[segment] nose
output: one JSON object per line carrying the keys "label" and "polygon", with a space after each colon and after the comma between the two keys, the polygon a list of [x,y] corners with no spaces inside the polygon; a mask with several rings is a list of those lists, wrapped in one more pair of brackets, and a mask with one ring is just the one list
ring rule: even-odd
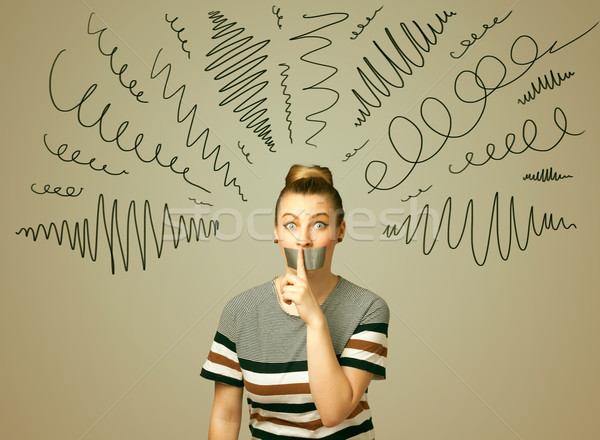
{"label": "nose", "polygon": [[303,229],[297,231],[296,234],[295,239],[296,237],[296,243],[298,247],[308,247],[312,246],[313,240],[310,230],[307,228],[301,228]]}

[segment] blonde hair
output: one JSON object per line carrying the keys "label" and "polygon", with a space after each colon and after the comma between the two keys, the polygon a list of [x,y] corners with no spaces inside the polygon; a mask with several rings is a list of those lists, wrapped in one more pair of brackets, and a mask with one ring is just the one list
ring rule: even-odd
{"label": "blonde hair", "polygon": [[344,212],[340,195],[333,185],[333,179],[332,174],[329,168],[316,165],[310,166],[296,165],[291,166],[285,179],[286,185],[281,191],[276,203],[275,214],[275,224],[277,224],[278,211],[281,199],[288,193],[307,195],[314,194],[329,196],[333,204],[334,209],[336,213],[336,224],[338,228],[341,224],[344,217]]}

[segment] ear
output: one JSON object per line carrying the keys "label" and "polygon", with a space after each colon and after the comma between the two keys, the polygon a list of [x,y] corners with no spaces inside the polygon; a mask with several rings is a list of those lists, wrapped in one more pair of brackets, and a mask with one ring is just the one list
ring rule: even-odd
{"label": "ear", "polygon": [[278,225],[274,224],[274,238],[277,239],[278,239],[277,232],[277,226]]}
{"label": "ear", "polygon": [[343,220],[339,228],[338,229],[338,238],[344,238],[345,234],[346,224],[345,220]]}

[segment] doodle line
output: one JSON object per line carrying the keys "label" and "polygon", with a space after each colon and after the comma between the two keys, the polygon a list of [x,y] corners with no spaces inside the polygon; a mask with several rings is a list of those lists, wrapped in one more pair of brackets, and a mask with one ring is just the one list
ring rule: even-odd
{"label": "doodle line", "polygon": [[162,256],[166,232],[170,232],[175,250],[183,237],[189,243],[194,237],[197,242],[215,235],[219,227],[218,220],[210,220],[207,226],[203,217],[197,221],[193,218],[189,218],[189,226],[183,215],[176,216],[176,226],[166,203],[163,207],[162,228],[159,237],[155,226],[149,201],[145,199],[143,211],[143,221],[140,228],[135,200],[129,203],[125,227],[125,241],[123,241],[118,219],[118,200],[114,200],[110,214],[110,226],[108,222],[103,193],[98,198],[95,224],[90,225],[90,221],[86,218],[81,223],[76,221],[72,228],[66,219],[61,222],[60,231],[56,223],[51,222],[47,228],[44,224],[39,224],[36,229],[32,227],[22,228],[17,231],[16,235],[32,236],[34,243],[42,236],[48,241],[53,233],[59,246],[67,239],[71,250],[75,250],[78,246],[80,255],[84,259],[87,254],[93,262],[97,261],[100,235],[103,235],[108,245],[111,261],[111,273],[115,275],[115,254],[119,251],[123,264],[124,270],[128,272],[131,245],[130,241],[130,228],[135,228],[135,242],[140,253],[143,271],[147,267],[147,241],[149,232],[147,227],[149,223],[158,258]]}
{"label": "doodle line", "polygon": [[192,201],[197,205],[203,205],[210,206],[214,206],[213,204],[206,202],[199,201],[201,202],[199,202],[194,198],[189,197],[188,199]]}
{"label": "doodle line", "polygon": [[460,235],[454,244],[451,241],[452,198],[448,197],[445,202],[433,240],[428,248],[427,239],[429,228],[429,204],[426,204],[418,215],[414,229],[411,234],[410,227],[413,216],[409,215],[400,225],[387,225],[382,234],[388,238],[399,235],[405,230],[406,234],[405,243],[408,244],[412,242],[419,231],[422,219],[425,218],[422,233],[423,244],[422,249],[425,256],[431,253],[438,240],[447,212],[446,240],[449,248],[456,249],[460,244],[465,236],[467,225],[470,221],[470,240],[472,256],[478,266],[483,266],[488,258],[492,236],[495,229],[496,243],[500,257],[506,262],[509,258],[514,236],[518,248],[522,251],[527,249],[532,230],[536,236],[540,236],[546,228],[556,231],[561,227],[567,230],[572,227],[577,228],[573,222],[567,226],[562,216],[555,226],[553,214],[544,213],[537,230],[534,217],[534,206],[530,208],[526,235],[523,245],[519,236],[514,205],[514,196],[510,196],[509,215],[508,248],[504,251],[500,242],[501,237],[499,215],[499,196],[496,192],[492,206],[487,239],[483,259],[479,259],[475,248],[474,225],[475,219],[473,198],[468,202]]}
{"label": "doodle line", "polygon": [[286,68],[279,74],[282,76],[281,85],[283,89],[282,94],[286,97],[285,101],[286,105],[285,113],[286,111],[286,120],[288,124],[288,133],[290,141],[293,145],[292,129],[291,110],[290,111],[291,105],[291,94],[287,93],[287,84],[284,84],[289,76],[286,72],[290,69],[289,65],[285,63],[280,63],[279,66]]}
{"label": "doodle line", "polygon": [[546,74],[543,81],[541,77],[538,77],[538,83],[537,85],[531,82],[531,90],[524,94],[522,99],[518,99],[518,103],[524,105],[533,100],[540,94],[542,90],[554,89],[554,87],[558,87],[562,84],[564,80],[571,78],[576,72],[568,72],[563,75],[559,73],[557,79],[554,75],[554,71],[550,70],[550,79]]}
{"label": "doodle line", "polygon": [[58,195],[62,197],[78,197],[84,189],[80,188],[79,192],[75,194],[76,188],[71,186],[65,188],[66,193],[64,194],[60,193],[62,187],[58,186],[51,190],[51,186],[48,184],[44,185],[43,191],[41,192],[36,191],[33,187],[37,185],[37,183],[33,183],[30,187],[31,191],[39,195],[50,194],[54,194]]}
{"label": "doodle line", "polygon": [[[215,26],[211,29],[216,32],[211,38],[214,40],[227,37],[208,52],[205,57],[210,57],[221,51],[226,50],[218,58],[210,63],[204,70],[209,72],[230,62],[230,65],[219,71],[213,79],[217,81],[232,75],[237,75],[219,90],[220,93],[228,92],[233,89],[231,93],[219,103],[220,107],[238,99],[244,99],[233,109],[234,113],[246,112],[240,117],[239,122],[248,122],[246,128],[251,129],[269,148],[269,152],[275,152],[275,143],[271,135],[271,128],[268,117],[260,120],[268,110],[264,107],[260,108],[268,100],[265,96],[253,102],[247,103],[258,94],[270,83],[266,80],[256,84],[256,81],[267,72],[266,69],[258,71],[254,70],[267,59],[269,55],[262,55],[248,61],[248,59],[259,52],[270,43],[270,39],[246,46],[255,37],[251,36],[241,38],[235,41],[230,41],[244,33],[245,28],[241,27],[230,30],[237,22],[227,23],[228,19],[218,11],[209,12],[209,18]],[[238,57],[241,58],[234,62],[232,60]]]}
{"label": "doodle line", "polygon": [[92,11],[88,19],[87,31],[88,35],[94,35],[98,34],[97,41],[97,49],[102,55],[108,57],[111,70],[113,74],[117,76],[121,85],[125,88],[135,97],[138,102],[146,104],[146,103],[150,102],[140,99],[144,92],[145,91],[140,91],[134,94],[133,88],[137,85],[137,81],[134,79],[130,81],[128,85],[125,84],[122,79],[122,74],[128,69],[128,64],[124,62],[118,72],[115,69],[113,63],[113,57],[119,48],[115,45],[111,52],[104,52],[102,48],[101,42],[104,32],[108,29],[107,27],[91,32],[90,28],[92,17],[96,14]]}
{"label": "doodle line", "polygon": [[411,195],[407,198],[405,199],[401,199],[402,202],[406,202],[411,199],[414,198],[418,197],[419,195],[428,191],[433,185],[430,185],[429,187],[424,190],[420,189],[419,189],[417,194],[415,195]]}
{"label": "doodle line", "polygon": [[50,149],[46,140],[47,134],[44,134],[43,140],[46,148],[50,153],[58,157],[61,161],[69,163],[70,162],[74,162],[80,165],[88,165],[92,170],[97,171],[103,171],[108,174],[112,176],[117,176],[123,174],[129,174],[127,170],[123,170],[118,173],[114,173],[106,170],[107,164],[105,164],[100,168],[95,168],[92,164],[96,159],[95,157],[91,158],[88,162],[80,162],[76,160],[79,156],[81,154],[81,150],[76,150],[71,153],[71,159],[66,159],[62,157],[66,152],[68,148],[68,144],[64,143],[59,146],[56,152]]}
{"label": "doodle line", "polygon": [[358,32],[354,31],[350,34],[354,35],[349,38],[352,40],[358,38],[358,37],[370,23],[375,17],[379,11],[383,9],[382,5],[379,9],[375,10],[375,11],[371,17],[365,17],[367,21],[366,24],[358,24],[357,27],[361,30]]}
{"label": "doodle line", "polygon": [[557,181],[569,178],[573,178],[573,175],[563,175],[553,171],[552,167],[548,168],[550,169],[545,169],[541,171],[538,171],[535,175],[531,173],[526,174],[523,178],[523,180],[528,180],[542,182]]}
{"label": "doodle line", "polygon": [[187,39],[183,41],[180,34],[185,30],[185,26],[180,29],[175,29],[174,26],[174,22],[178,20],[180,18],[176,16],[173,20],[169,20],[168,18],[168,14],[169,13],[165,14],[165,21],[170,24],[170,28],[175,32],[176,32],[178,40],[181,42],[181,47],[182,51],[186,53],[189,60],[191,57],[191,52],[186,49],[185,45],[188,41]]}
{"label": "doodle line", "polygon": [[202,149],[202,159],[206,160],[214,154],[213,165],[213,171],[217,172],[225,168],[223,184],[226,187],[232,185],[238,189],[238,193],[244,202],[247,201],[239,184],[237,184],[237,178],[234,177],[227,181],[230,169],[231,162],[227,161],[217,168],[217,162],[221,148],[220,144],[215,147],[208,155],[205,155],[210,131],[208,127],[203,130],[193,141],[190,140],[194,123],[196,118],[197,104],[194,104],[187,114],[182,119],[181,114],[183,100],[185,95],[186,87],[185,83],[168,96],[166,92],[169,87],[169,82],[172,69],[171,63],[168,63],[155,74],[156,63],[163,49],[160,49],[155,58],[151,71],[150,76],[153,80],[159,77],[166,70],[166,78],[163,83],[162,98],[168,100],[180,93],[176,118],[177,122],[181,124],[191,117],[189,124],[186,140],[186,147],[192,147],[199,139],[204,138]]}
{"label": "doodle line", "polygon": [[444,18],[435,13],[440,29],[435,29],[429,22],[427,26],[431,32],[431,36],[428,36],[418,23],[413,20],[412,22],[423,38],[424,43],[419,42],[408,28],[405,22],[401,22],[400,26],[406,38],[416,53],[416,61],[406,54],[394,38],[388,27],[385,28],[385,33],[399,55],[404,66],[399,66],[380,46],[377,42],[373,41],[374,45],[396,74],[399,82],[395,83],[381,74],[367,57],[363,57],[363,61],[380,83],[379,87],[374,82],[375,80],[368,77],[361,67],[357,67],[358,74],[368,90],[369,96],[373,98],[375,102],[370,102],[355,89],[350,89],[361,106],[357,110],[359,114],[354,124],[355,128],[363,125],[371,114],[369,108],[381,108],[382,102],[377,94],[387,97],[391,97],[391,91],[388,85],[394,88],[402,88],[406,85],[403,75],[411,76],[416,72],[411,65],[418,69],[425,67],[425,58],[422,52],[429,53],[434,45],[438,45],[438,37],[444,33],[446,24],[451,17],[458,14],[454,12],[443,11]]}
{"label": "doodle line", "polygon": [[254,163],[249,160],[250,153],[245,153],[244,149],[245,147],[245,145],[241,145],[239,140],[238,143],[238,149],[240,149],[243,155],[244,156],[248,163],[252,164]]}
{"label": "doodle line", "polygon": [[[522,130],[522,137],[525,147],[519,151],[513,150],[516,139],[515,133],[506,134],[505,141],[506,152],[502,155],[498,157],[493,157],[497,147],[492,143],[488,143],[486,149],[487,158],[479,163],[473,161],[474,152],[467,152],[465,156],[466,164],[460,171],[453,171],[451,163],[448,170],[453,174],[459,174],[466,170],[470,165],[477,166],[482,166],[486,164],[491,160],[499,161],[505,158],[509,153],[514,154],[521,154],[528,150],[532,150],[538,152],[548,152],[558,146],[566,135],[573,136],[578,136],[584,133],[584,131],[577,133],[571,133],[567,131],[567,119],[565,114],[559,106],[554,109],[554,123],[560,129],[561,134],[557,141],[551,146],[547,148],[535,148],[533,144],[537,136],[537,126],[534,120],[528,119],[523,123]],[[557,119],[557,115],[561,116],[562,120],[560,123]]]}
{"label": "doodle line", "polygon": [[272,8],[272,14],[276,16],[277,18],[277,25],[279,29],[282,29],[281,20],[283,20],[283,16],[279,14],[281,10],[281,8],[277,8],[277,10],[275,5],[273,5]]}
{"label": "doodle line", "polygon": [[345,155],[346,159],[342,160],[342,162],[346,162],[347,161],[352,157],[357,154],[357,152],[361,150],[369,141],[369,139],[367,139],[362,145],[361,147],[357,148],[355,148],[353,153],[346,153]]}
{"label": "doodle line", "polygon": [[461,45],[466,47],[463,52],[457,56],[454,55],[454,51],[450,51],[450,56],[455,59],[461,58],[474,43],[484,37],[489,29],[491,29],[497,24],[501,24],[511,15],[512,11],[511,9],[506,16],[499,20],[498,17],[494,17],[492,25],[483,24],[482,26],[484,30],[480,36],[474,33],[471,33],[471,37],[474,41],[468,40],[462,40]]}
{"label": "doodle line", "polygon": [[339,92],[328,87],[320,86],[325,82],[337,74],[338,70],[335,66],[325,64],[310,60],[306,57],[314,53],[324,49],[332,44],[331,40],[320,35],[313,35],[314,33],[326,28],[340,23],[346,20],[350,15],[342,12],[337,12],[311,16],[306,14],[302,15],[304,19],[315,19],[332,16],[339,15],[343,16],[343,18],[338,19],[309,31],[291,38],[290,41],[294,41],[304,39],[316,39],[326,41],[323,45],[318,47],[303,54],[300,59],[305,62],[314,65],[334,70],[331,74],[311,85],[301,90],[321,90],[333,92],[335,96],[333,103],[326,107],[305,117],[305,121],[320,123],[321,127],[306,140],[304,144],[316,147],[318,146],[310,141],[315,137],[327,126],[327,121],[319,119],[314,119],[315,116],[326,112],[336,105],[339,100]]}

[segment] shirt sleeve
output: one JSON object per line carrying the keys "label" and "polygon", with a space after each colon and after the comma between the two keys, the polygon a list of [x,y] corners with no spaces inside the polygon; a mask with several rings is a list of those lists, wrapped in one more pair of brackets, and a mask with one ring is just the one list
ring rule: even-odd
{"label": "shirt sleeve", "polygon": [[244,386],[241,368],[240,367],[236,348],[235,333],[235,316],[231,302],[224,309],[220,319],[219,325],[210,349],[208,357],[203,366],[200,375],[207,379],[239,387]]}
{"label": "shirt sleeve", "polygon": [[344,366],[348,366],[368,371],[373,373],[376,380],[385,379],[386,373],[388,339],[389,309],[383,298],[377,297],[372,303],[365,314],[346,345],[340,357],[340,365]]}

